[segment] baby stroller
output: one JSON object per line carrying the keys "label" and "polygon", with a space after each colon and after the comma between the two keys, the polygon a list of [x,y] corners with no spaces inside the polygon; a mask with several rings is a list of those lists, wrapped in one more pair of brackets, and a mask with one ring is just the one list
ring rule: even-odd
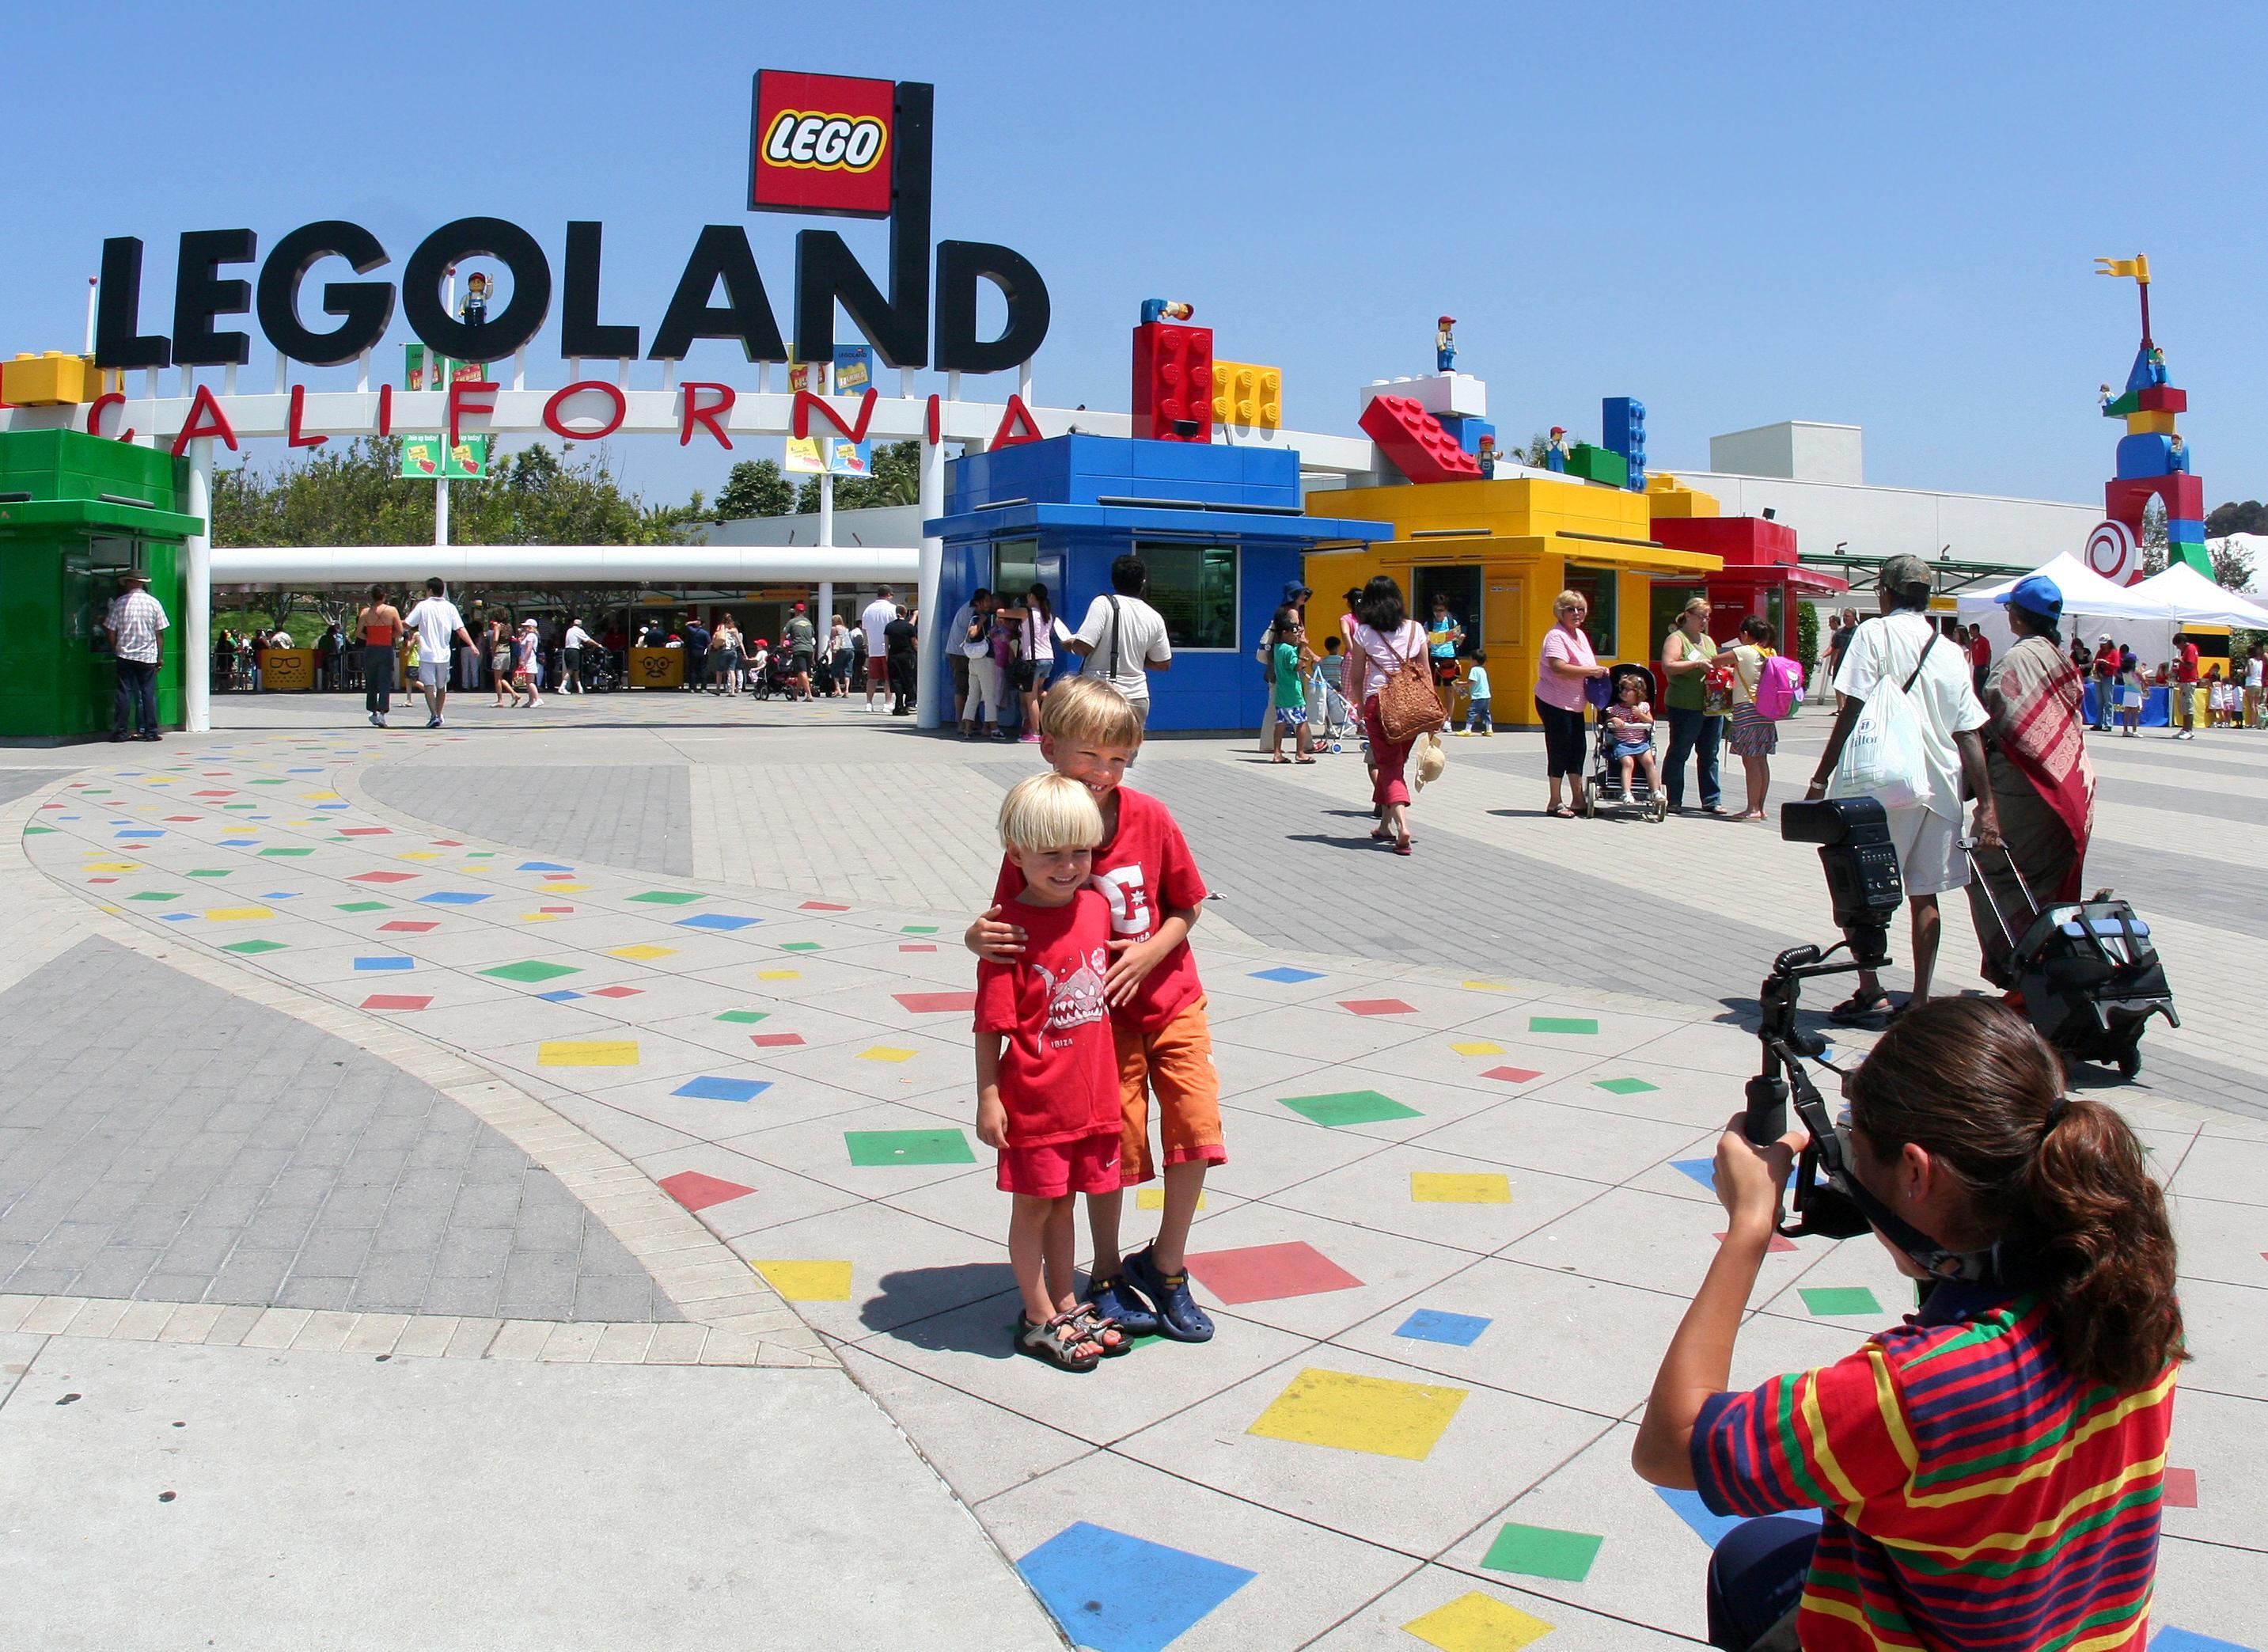
{"label": "baby stroller", "polygon": [[1621,759],[1615,754],[1616,740],[1607,715],[1624,680],[1636,676],[1649,704],[1654,697],[1653,673],[1644,665],[1624,663],[1613,666],[1606,677],[1592,679],[1586,690],[1594,719],[1592,772],[1586,778],[1580,811],[1585,818],[1594,818],[1602,809],[1638,811],[1648,822],[1659,823],[1667,818],[1668,802],[1666,793],[1646,782],[1642,767],[1634,763],[1631,785],[1626,794],[1621,778]]}

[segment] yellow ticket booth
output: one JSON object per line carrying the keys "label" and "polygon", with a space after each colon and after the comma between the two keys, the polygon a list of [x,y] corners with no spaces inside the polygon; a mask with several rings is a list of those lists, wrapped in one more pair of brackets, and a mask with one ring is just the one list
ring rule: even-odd
{"label": "yellow ticket booth", "polygon": [[1316,594],[1309,608],[1310,635],[1319,640],[1335,631],[1339,594],[1380,572],[1396,579],[1414,618],[1426,620],[1435,594],[1444,594],[1468,634],[1463,653],[1487,653],[1495,720],[1501,726],[1535,726],[1532,690],[1541,641],[1554,622],[1552,602],[1562,589],[1580,590],[1589,601],[1588,632],[1600,660],[1651,661],[1657,642],[1652,609],[1655,576],[1707,576],[1724,565],[1717,556],[1668,549],[1652,537],[1646,495],[1573,479],[1521,477],[1317,492],[1307,502],[1311,514],[1382,520],[1395,524],[1395,539],[1361,549],[1313,553],[1306,559],[1306,580]]}
{"label": "yellow ticket booth", "polygon": [[684,651],[681,648],[635,646],[629,651],[627,686],[635,689],[681,689],[684,684]]}

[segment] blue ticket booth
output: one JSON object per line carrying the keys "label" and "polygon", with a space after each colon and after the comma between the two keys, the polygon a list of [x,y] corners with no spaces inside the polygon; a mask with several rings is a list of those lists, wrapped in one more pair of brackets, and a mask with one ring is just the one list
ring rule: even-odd
{"label": "blue ticket booth", "polygon": [[[1167,623],[1173,668],[1151,675],[1151,731],[1250,730],[1266,707],[1268,690],[1252,655],[1289,582],[1301,579],[1306,554],[1318,549],[1349,549],[1394,537],[1391,523],[1306,515],[1296,451],[1073,434],[970,454],[947,464],[946,514],[923,528],[944,542],[942,576],[935,616],[924,615],[923,647],[944,653],[943,624],[978,587],[1021,594],[1035,579],[1048,586],[1064,624],[1076,631],[1094,598],[1110,593],[1110,564],[1130,550],[1149,568],[1149,600]],[[1310,612],[1337,616],[1334,599]]]}

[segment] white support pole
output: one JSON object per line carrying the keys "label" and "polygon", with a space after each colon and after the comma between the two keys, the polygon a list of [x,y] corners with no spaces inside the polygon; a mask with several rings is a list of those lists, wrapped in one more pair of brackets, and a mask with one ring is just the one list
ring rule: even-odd
{"label": "white support pole", "polygon": [[179,367],[179,395],[185,400],[193,396],[195,383],[195,368],[185,365]]}
{"label": "white support pole", "polygon": [[[818,515],[818,545],[825,549],[834,547],[834,478],[830,471],[820,476],[820,506]],[[824,456],[829,446],[828,439],[822,436],[819,445]]]}
{"label": "white support pole", "polygon": [[[924,535],[921,541],[917,578],[918,643],[917,679],[917,723],[925,729],[941,726],[943,685],[951,681],[943,672],[941,617],[936,611],[941,585],[942,540]],[[919,507],[924,522],[942,517],[944,504],[944,454],[942,442],[923,444],[918,492]]]}
{"label": "white support pole", "polygon": [[958,402],[961,398],[961,373],[957,370],[947,372],[946,399],[949,402]]}
{"label": "white support pole", "polygon": [[1031,362],[1027,359],[1018,366],[1018,394],[1027,408],[1033,403],[1033,377]]}
{"label": "white support pole", "polygon": [[275,353],[275,363],[273,382],[273,393],[278,395],[285,395],[288,387],[289,358],[283,352],[279,350]]}
{"label": "white support pole", "polygon": [[86,313],[85,354],[91,358],[94,356],[96,349],[99,277],[91,276],[88,282],[88,295]]}
{"label": "white support pole", "polygon": [[512,387],[515,392],[524,391],[526,352],[526,348],[524,344],[513,353]]}
{"label": "white support pole", "polygon": [[662,387],[666,392],[675,389],[677,362],[673,359],[665,359],[662,363]]}
{"label": "white support pole", "polygon": [[902,399],[911,400],[915,398],[916,393],[915,369],[909,367],[900,367],[899,395]]}
{"label": "white support pole", "polygon": [[450,525],[449,510],[449,483],[446,478],[437,476],[435,482],[435,530],[434,543],[437,549],[447,547],[449,542]]}
{"label": "white support pole", "polygon": [[239,365],[234,363],[228,363],[225,368],[223,395],[231,397],[236,395],[238,389]]}
{"label": "white support pole", "polygon": [[769,395],[770,390],[770,375],[771,363],[768,360],[758,362],[758,375],[757,394],[762,395]]}
{"label": "white support pole", "polygon": [[818,594],[818,610],[814,619],[815,629],[822,640],[831,633],[835,588],[833,580],[828,579],[820,581]]}
{"label": "white support pole", "polygon": [[190,442],[187,513],[198,518],[201,528],[184,542],[184,593],[182,623],[175,635],[181,671],[184,732],[202,734],[210,731],[210,681],[211,608],[210,595],[212,440],[202,437]]}
{"label": "white support pole", "polygon": [[626,391],[630,386],[631,363],[629,358],[625,357],[618,359],[617,372],[617,386]]}
{"label": "white support pole", "polygon": [[371,350],[365,350],[357,357],[357,393],[366,394],[370,388]]}

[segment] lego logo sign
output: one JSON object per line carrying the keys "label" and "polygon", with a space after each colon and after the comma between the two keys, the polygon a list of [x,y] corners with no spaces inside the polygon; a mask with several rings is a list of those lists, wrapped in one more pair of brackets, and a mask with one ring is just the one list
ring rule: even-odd
{"label": "lego logo sign", "polygon": [[755,76],[749,207],[754,210],[875,217],[888,217],[892,205],[891,142],[895,85],[889,81],[763,70]]}

